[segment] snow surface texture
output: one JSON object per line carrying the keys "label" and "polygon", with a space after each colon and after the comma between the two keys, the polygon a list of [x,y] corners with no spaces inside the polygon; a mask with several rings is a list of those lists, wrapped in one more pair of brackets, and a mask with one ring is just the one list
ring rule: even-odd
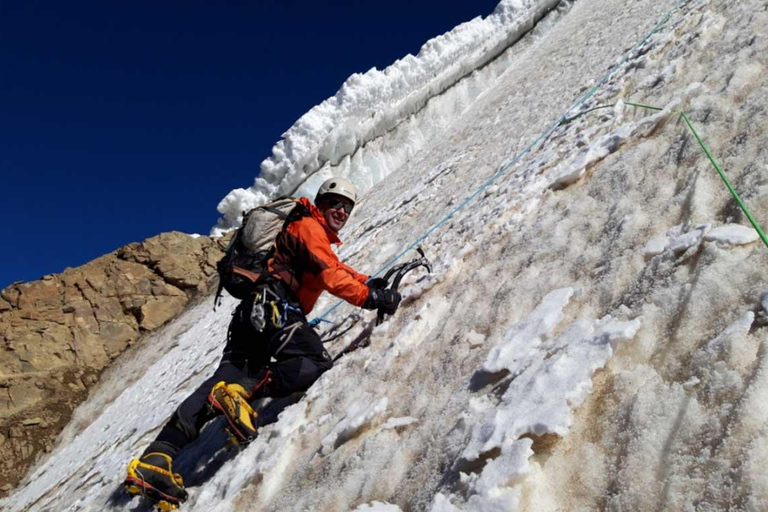
{"label": "snow surface texture", "polygon": [[[257,439],[241,453],[226,452],[219,419],[174,464],[191,490],[185,509],[211,511],[260,510],[370,511],[751,510],[768,510],[768,352],[765,348],[768,320],[768,251],[740,228],[746,221],[676,111],[685,109],[757,219],[768,219],[768,169],[766,165],[768,14],[759,1],[687,3],[581,107],[617,104],[562,125],[423,242],[435,273],[414,272],[403,281],[403,304],[395,316],[374,328],[373,315],[345,305],[331,312],[324,336],[351,325],[352,329],[327,347],[334,355],[355,340],[366,340],[361,348],[344,356],[303,395],[259,405],[264,424]],[[659,0],[581,0],[545,19],[500,58],[506,68],[451,124],[434,129],[424,146],[361,201],[344,233],[343,259],[372,274],[452,210],[548,128],[673,7]],[[128,460],[142,451],[177,404],[212,370],[224,341],[231,299],[214,314],[210,302],[195,306],[113,367],[64,433],[61,441],[21,488],[0,503],[2,510],[145,510],[118,491]],[[663,107],[662,113],[627,107],[623,100]],[[316,311],[323,312],[336,301],[324,296]],[[456,99],[447,93],[431,99],[435,104]]]}

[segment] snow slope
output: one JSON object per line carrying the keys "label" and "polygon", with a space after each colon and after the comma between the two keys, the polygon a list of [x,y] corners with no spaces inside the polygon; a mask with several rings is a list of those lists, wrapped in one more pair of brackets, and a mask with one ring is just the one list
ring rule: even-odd
{"label": "snow slope", "polygon": [[[355,339],[367,339],[367,346],[344,356],[302,396],[263,405],[260,437],[241,453],[226,452],[218,420],[175,462],[191,491],[185,510],[457,511],[494,510],[764,510],[768,508],[766,335],[768,250],[749,232],[745,219],[676,111],[685,109],[757,218],[767,220],[766,99],[767,11],[761,2],[692,1],[679,8],[580,108],[614,104],[546,132],[572,104],[601,79],[675,6],[667,0],[581,0],[546,19],[499,58],[505,68],[451,123],[432,130],[428,141],[362,199],[344,233],[343,258],[361,271],[373,273],[435,225],[422,244],[433,263],[434,274],[414,273],[404,281],[402,309],[382,325],[374,328],[373,315],[345,305],[327,315],[337,328],[353,328],[328,348],[336,354]],[[214,315],[210,302],[198,304],[113,368],[76,416],[55,451],[40,464],[26,484],[0,503],[3,510],[146,510],[118,492],[126,463],[145,447],[174,408],[212,370],[222,346],[233,301],[229,300]],[[662,107],[660,112],[628,107],[626,100]],[[324,312],[335,302],[326,296],[315,311]],[[532,150],[513,160],[544,133],[548,133]],[[474,190],[481,190],[470,203],[455,211]],[[445,92],[434,103],[456,99]]]}

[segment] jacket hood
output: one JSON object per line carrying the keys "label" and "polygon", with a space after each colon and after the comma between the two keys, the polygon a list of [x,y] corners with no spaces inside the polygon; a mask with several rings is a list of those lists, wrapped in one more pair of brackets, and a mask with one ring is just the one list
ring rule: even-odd
{"label": "jacket hood", "polygon": [[306,197],[302,197],[298,200],[309,210],[311,215],[323,228],[327,235],[330,242],[335,245],[342,245],[342,242],[336,233],[330,229],[321,211]]}

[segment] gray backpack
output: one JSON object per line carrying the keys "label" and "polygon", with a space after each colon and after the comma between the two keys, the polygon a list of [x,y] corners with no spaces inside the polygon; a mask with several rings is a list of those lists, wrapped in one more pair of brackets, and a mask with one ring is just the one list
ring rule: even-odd
{"label": "gray backpack", "polygon": [[270,279],[265,265],[274,253],[276,239],[279,232],[291,222],[309,214],[309,210],[296,199],[285,197],[265,205],[259,206],[244,214],[242,225],[234,235],[225,251],[225,255],[217,264],[217,269],[220,280],[214,303],[214,310],[220,299],[223,288],[231,295],[241,300],[251,297],[259,285]]}

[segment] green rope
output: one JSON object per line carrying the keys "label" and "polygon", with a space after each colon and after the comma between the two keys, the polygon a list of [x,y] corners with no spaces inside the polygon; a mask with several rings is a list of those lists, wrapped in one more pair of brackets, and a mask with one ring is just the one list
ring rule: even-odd
{"label": "green rope", "polygon": [[647,105],[628,102],[625,102],[626,105],[629,105],[635,107],[653,110],[658,111],[662,111],[665,109],[661,108]]}
{"label": "green rope", "polygon": [[610,104],[594,107],[567,118],[563,118],[560,122],[560,126],[568,123],[582,116],[597,110],[614,107],[616,104]]}
{"label": "green rope", "polygon": [[[767,248],[768,246],[768,239],[758,223],[749,210],[727,178],[725,174],[696,130],[685,111],[680,111],[681,116],[689,128],[692,132],[729,191],[756,231]],[[613,107],[617,104],[611,104],[594,107],[576,115],[562,120],[561,125],[566,124],[585,114],[601,109]],[[663,108],[641,104],[625,102],[625,105],[657,111],[662,111]]]}
{"label": "green rope", "polygon": [[[615,107],[616,103],[613,104],[603,105],[591,108],[578,114],[574,115],[574,116],[562,119],[560,123],[562,125],[569,123],[574,120],[584,115],[594,111],[602,109]],[[663,110],[662,108],[646,105],[627,102],[623,103],[626,105],[653,110],[659,111]]]}
{"label": "green rope", "polygon": [[684,110],[680,115],[684,120],[694,135],[714,167],[725,184],[729,191],[740,207],[764,243],[768,248],[768,239],[763,231],[725,175],[722,169],[715,160],[708,148],[696,130]]}

